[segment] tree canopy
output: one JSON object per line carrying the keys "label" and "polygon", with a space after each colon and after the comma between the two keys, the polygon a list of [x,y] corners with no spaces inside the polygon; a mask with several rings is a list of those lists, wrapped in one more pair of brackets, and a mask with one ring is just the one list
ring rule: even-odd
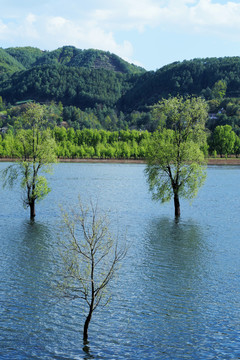
{"label": "tree canopy", "polygon": [[179,197],[190,199],[195,197],[199,188],[203,183],[205,179],[204,154],[201,148],[207,140],[204,132],[207,115],[207,105],[203,99],[199,98],[186,98],[178,97],[165,100],[156,105],[154,110],[159,116],[161,124],[160,129],[154,134],[148,150],[147,157],[146,176],[153,199],[163,202],[168,201],[173,197],[176,217],[180,216],[180,206]]}
{"label": "tree canopy", "polygon": [[26,109],[22,121],[26,128],[26,130],[21,129],[17,135],[15,145],[15,152],[14,156],[17,157],[18,161],[12,164],[2,171],[3,185],[12,187],[19,178],[22,190],[23,188],[23,205],[30,208],[30,217],[32,221],[35,216],[35,202],[43,199],[50,191],[46,178],[41,174],[49,171],[52,163],[56,161],[56,157],[55,142],[51,135],[50,129],[44,129],[44,108],[37,104],[30,104]]}

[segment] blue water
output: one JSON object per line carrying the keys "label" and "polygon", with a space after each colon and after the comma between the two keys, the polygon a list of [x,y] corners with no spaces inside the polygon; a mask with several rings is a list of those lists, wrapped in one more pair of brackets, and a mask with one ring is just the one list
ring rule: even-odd
{"label": "blue water", "polygon": [[[37,205],[35,224],[30,223],[28,211],[22,208],[21,191],[17,186],[14,190],[1,190],[0,205],[0,359],[92,359],[115,360],[208,359],[240,359],[240,239],[239,235],[240,191],[240,167],[209,167],[207,181],[192,204],[181,201],[182,216],[179,222],[175,222],[173,204],[161,204],[152,202],[144,175],[144,165],[114,164],[58,164],[49,179],[52,190],[48,197]],[[69,301],[56,297],[52,283],[56,278],[60,264],[59,251],[61,234],[61,206],[66,209],[76,206],[79,193],[84,201],[97,199],[100,208],[104,211],[110,210],[111,231],[120,235],[126,235],[130,248],[116,279],[111,285],[112,300],[108,306],[100,309],[94,314],[89,330],[89,345],[84,348],[82,338],[84,318],[83,304],[79,301]],[[0,170],[9,165],[0,163]]]}

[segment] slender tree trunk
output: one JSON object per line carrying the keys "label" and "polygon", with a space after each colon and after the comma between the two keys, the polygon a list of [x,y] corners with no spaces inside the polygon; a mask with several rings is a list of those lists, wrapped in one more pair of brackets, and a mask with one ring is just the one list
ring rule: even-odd
{"label": "slender tree trunk", "polygon": [[91,307],[88,315],[86,318],[84,325],[83,338],[84,342],[87,342],[88,338],[88,329],[91,319],[93,311]]}
{"label": "slender tree trunk", "polygon": [[29,196],[30,200],[30,219],[33,220],[34,220],[36,214],[35,213],[35,195],[36,181],[36,177],[37,173],[36,170],[35,157],[34,159],[33,166],[33,170],[32,187],[31,196]]}
{"label": "slender tree trunk", "polygon": [[88,315],[85,321],[83,335],[83,339],[85,343],[88,339],[88,330],[89,324],[91,320],[92,314],[94,310],[95,294],[94,277],[94,273],[95,265],[93,248],[91,248],[91,301]]}
{"label": "slender tree trunk", "polygon": [[34,220],[35,216],[35,201],[34,201],[30,203],[30,219],[33,220]]}
{"label": "slender tree trunk", "polygon": [[175,217],[179,217],[180,215],[180,205],[179,198],[178,194],[174,194],[174,201],[175,213]]}

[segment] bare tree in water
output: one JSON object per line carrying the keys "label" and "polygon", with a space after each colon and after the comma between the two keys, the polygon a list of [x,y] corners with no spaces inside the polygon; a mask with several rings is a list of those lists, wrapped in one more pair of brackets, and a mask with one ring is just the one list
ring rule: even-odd
{"label": "bare tree in water", "polygon": [[78,211],[71,211],[71,213],[64,213],[64,243],[62,255],[64,266],[61,272],[62,278],[59,286],[63,295],[71,299],[82,299],[87,306],[87,311],[83,331],[83,338],[86,343],[88,339],[88,329],[94,311],[101,305],[106,305],[109,301],[111,297],[106,291],[110,283],[119,267],[119,263],[126,256],[126,246],[119,248],[117,239],[113,237],[109,230],[109,222],[106,214],[102,215],[98,213],[98,207],[91,202],[89,208],[85,208],[79,197],[79,206]]}

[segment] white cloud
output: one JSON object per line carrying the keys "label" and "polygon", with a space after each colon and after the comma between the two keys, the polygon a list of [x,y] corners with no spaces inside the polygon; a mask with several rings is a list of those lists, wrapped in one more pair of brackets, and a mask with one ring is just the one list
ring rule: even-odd
{"label": "white cloud", "polygon": [[222,33],[227,29],[231,29],[235,27],[240,28],[240,4],[235,2],[229,1],[224,4],[214,3],[210,0],[164,0],[160,1],[150,0],[123,0],[114,2],[109,0],[105,2],[106,9],[94,11],[90,16],[98,22],[102,22],[102,26],[106,28],[110,25],[114,29],[120,28],[131,29],[136,29],[142,31],[147,27],[170,27],[174,25],[179,28],[188,28],[193,26],[202,31],[211,29],[220,31],[223,26]]}
{"label": "white cloud", "polygon": [[68,26],[68,21],[62,17],[53,17],[49,19],[47,23],[47,29],[50,33],[54,32],[53,33],[58,31],[62,29],[66,26]]}
{"label": "white cloud", "polygon": [[107,10],[97,9],[93,11],[92,16],[95,20],[96,22],[103,21],[108,21],[114,16],[114,12],[111,10],[105,9]]}
{"label": "white cloud", "polygon": [[209,0],[200,0],[198,4],[194,7],[190,9],[190,16],[191,20],[194,24],[199,25],[203,27],[206,26],[210,27],[218,26],[216,27],[222,26],[226,28],[240,27],[240,4],[229,2],[225,4],[221,5],[222,4],[213,3]]}
{"label": "white cloud", "polygon": [[36,16],[33,14],[31,13],[27,15],[26,20],[27,23],[32,24],[35,22],[36,22]]}
{"label": "white cloud", "polygon": [[[129,39],[129,29],[133,38],[148,29],[164,35],[165,31],[173,33],[202,33],[222,37],[226,37],[230,40],[240,40],[240,3],[232,1],[221,3],[211,0],[121,0],[114,1],[110,0],[92,0],[82,6],[77,6],[76,0],[69,0],[66,13],[65,2],[52,1],[44,2],[42,7],[36,8],[36,13],[33,8],[27,12],[25,7],[16,17],[17,9],[14,13],[14,17],[3,17],[3,11],[0,20],[0,37],[3,43],[8,43],[7,46],[30,45],[49,50],[65,45],[73,45],[80,48],[96,48],[113,52],[133,63],[134,47]],[[117,40],[120,33],[121,40]],[[74,7],[72,1],[76,3]]]}
{"label": "white cloud", "polygon": [[0,19],[0,36],[5,34],[6,30],[7,32],[7,27]]}
{"label": "white cloud", "polygon": [[6,23],[0,20],[0,38],[9,43],[9,46],[17,46],[30,45],[39,47],[42,49],[47,49],[51,50],[64,45],[73,45],[79,48],[93,48],[100,49],[112,52],[126,59],[131,59],[133,52],[133,48],[130,42],[126,40],[119,43],[116,41],[113,32],[102,27],[97,19],[101,18],[101,21],[109,15],[102,12],[97,12],[97,18],[82,19],[81,21],[73,21],[60,16],[46,16],[48,17],[38,16],[30,13],[24,18]]}
{"label": "white cloud", "polygon": [[83,21],[79,22],[79,23],[65,19],[62,17],[51,17],[46,19],[45,18],[45,23],[40,31],[45,32],[44,36],[45,35],[52,44],[54,48],[58,47],[65,45],[73,45],[79,48],[94,48],[112,52],[124,58],[131,58],[133,51],[133,47],[129,41],[123,41],[121,44],[117,43],[112,32],[105,30],[98,25],[96,21],[91,20]]}

